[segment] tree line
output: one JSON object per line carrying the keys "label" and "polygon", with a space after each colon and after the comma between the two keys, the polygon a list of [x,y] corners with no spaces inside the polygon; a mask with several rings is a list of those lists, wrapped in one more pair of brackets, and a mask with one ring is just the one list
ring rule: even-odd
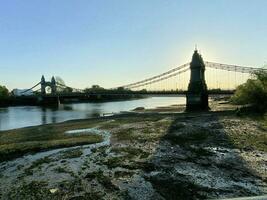
{"label": "tree line", "polygon": [[0,85],[0,98],[3,99],[7,98],[9,96],[9,92],[7,88],[4,86]]}

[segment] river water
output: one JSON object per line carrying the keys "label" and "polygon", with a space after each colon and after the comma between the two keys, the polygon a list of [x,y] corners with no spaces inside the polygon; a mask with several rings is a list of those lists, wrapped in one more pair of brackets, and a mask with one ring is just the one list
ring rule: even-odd
{"label": "river water", "polygon": [[35,106],[20,106],[14,107],[0,108],[0,130],[6,130],[24,127],[44,124],[62,122],[67,120],[78,119],[82,119],[94,117],[109,113],[118,113],[122,111],[129,111],[137,107],[153,108],[163,106],[167,106],[176,104],[185,104],[186,100],[184,96],[178,96],[174,97],[153,97],[142,99],[131,100],[123,101],[107,102],[95,103],[83,103],[63,104],[56,108],[46,108]]}

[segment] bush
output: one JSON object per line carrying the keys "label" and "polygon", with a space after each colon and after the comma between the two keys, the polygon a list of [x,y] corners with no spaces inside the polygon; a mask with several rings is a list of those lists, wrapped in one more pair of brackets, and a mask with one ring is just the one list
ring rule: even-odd
{"label": "bush", "polygon": [[254,107],[259,111],[264,112],[267,110],[267,71],[258,71],[253,74],[253,79],[248,79],[247,82],[237,87],[236,91],[232,98],[231,99],[233,103],[243,105],[248,104]]}

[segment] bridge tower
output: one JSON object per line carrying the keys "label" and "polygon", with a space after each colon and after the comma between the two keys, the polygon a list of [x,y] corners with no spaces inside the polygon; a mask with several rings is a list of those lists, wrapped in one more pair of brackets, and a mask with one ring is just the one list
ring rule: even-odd
{"label": "bridge tower", "polygon": [[55,94],[57,90],[56,81],[53,75],[53,77],[52,77],[50,82],[45,80],[44,76],[41,77],[41,83],[40,81],[41,87],[41,94],[44,95],[46,94],[46,87],[50,87],[51,89],[51,94]]}
{"label": "bridge tower", "polygon": [[209,109],[208,102],[208,95],[207,86],[205,80],[205,65],[202,57],[198,52],[196,49],[192,57],[192,60],[190,64],[190,69],[191,73],[190,80],[188,87],[188,91],[186,97],[186,110],[190,111],[197,110],[207,110]]}
{"label": "bridge tower", "polygon": [[51,86],[51,93],[54,94],[56,93],[56,82],[54,76],[52,76],[51,81],[50,88]]}
{"label": "bridge tower", "polygon": [[44,95],[46,94],[45,87],[46,89],[46,82],[44,77],[42,74],[40,85],[41,83],[41,94]]}

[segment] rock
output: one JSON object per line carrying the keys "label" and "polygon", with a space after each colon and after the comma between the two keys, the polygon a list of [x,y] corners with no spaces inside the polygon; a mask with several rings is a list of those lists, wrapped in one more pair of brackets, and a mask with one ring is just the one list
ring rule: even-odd
{"label": "rock", "polygon": [[49,192],[53,194],[57,192],[59,190],[56,188],[48,190],[51,191]]}

